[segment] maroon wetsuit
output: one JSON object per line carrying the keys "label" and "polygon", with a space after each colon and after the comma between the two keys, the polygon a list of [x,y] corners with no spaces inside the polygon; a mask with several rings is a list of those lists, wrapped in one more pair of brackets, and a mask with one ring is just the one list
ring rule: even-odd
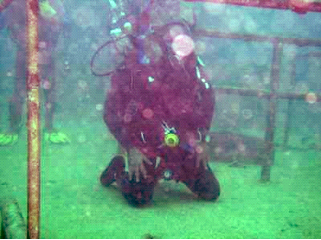
{"label": "maroon wetsuit", "polygon": [[[153,58],[148,64],[139,63],[139,52],[142,45],[138,45],[136,39],[133,39],[133,49],[127,53],[125,63],[111,77],[112,84],[107,96],[104,119],[111,132],[125,149],[136,148],[153,162],[152,166],[145,165],[148,174],[154,182],[161,178],[171,179],[184,182],[191,190],[207,199],[216,199],[220,193],[218,183],[212,173],[203,164],[197,168],[195,147],[197,143],[203,140],[210,127],[214,111],[214,92],[210,85],[203,77],[201,67],[197,62],[197,58],[193,52],[187,56],[181,59],[175,56],[170,44],[163,39],[170,26],[162,28],[161,34],[153,33],[150,37],[161,51],[154,62]],[[164,143],[164,136],[170,132],[178,136],[179,142],[178,146],[169,146]],[[123,186],[123,191],[128,191],[126,199],[135,187]],[[204,184],[212,186],[195,186],[199,180],[212,182]],[[161,163],[155,167],[155,157],[161,157]],[[152,55],[146,51],[146,55]],[[134,202],[138,199],[130,199]]]}

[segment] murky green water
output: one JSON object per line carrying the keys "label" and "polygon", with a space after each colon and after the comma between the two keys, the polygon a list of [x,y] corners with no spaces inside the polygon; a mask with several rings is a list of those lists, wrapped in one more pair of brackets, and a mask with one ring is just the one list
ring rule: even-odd
{"label": "murky green water", "polygon": [[[279,38],[279,66],[273,65],[273,46],[271,39],[258,42],[256,37],[246,41],[240,36],[237,40],[226,37],[193,35],[194,50],[205,64],[204,70],[210,83],[216,90],[216,107],[211,129],[213,136],[218,133],[229,134],[234,137],[227,140],[226,135],[211,140],[211,158],[210,165],[221,185],[221,196],[216,203],[198,200],[184,184],[161,180],[155,191],[152,205],[145,208],[136,208],[129,206],[116,185],[108,188],[101,186],[98,178],[113,156],[118,153],[118,144],[103,122],[104,100],[111,88],[109,77],[96,77],[91,74],[90,61],[96,49],[110,38],[110,32],[113,28],[110,1],[88,1],[64,0],[66,19],[58,19],[69,29],[65,36],[61,33],[53,55],[56,66],[54,128],[67,136],[71,142],[64,144],[55,144],[45,140],[45,102],[48,79],[42,79],[41,90],[41,134],[43,138],[41,146],[41,197],[40,238],[177,238],[321,238],[321,134],[320,71],[321,59],[320,44],[315,46],[299,46],[284,38],[306,38],[321,42],[321,13],[310,13],[299,15],[290,11],[250,8],[204,3],[181,3],[183,19],[193,10],[197,17],[196,28],[227,33],[254,35]],[[2,204],[13,198],[20,204],[23,216],[27,219],[27,150],[26,107],[23,103],[21,129],[16,144],[0,144],[0,199]],[[8,15],[0,11],[0,70],[0,134],[8,133],[10,118],[9,104],[15,85],[15,54],[17,47],[6,28]],[[276,96],[284,96],[276,99],[274,130],[274,161],[271,167],[270,182],[261,181],[261,167],[258,160],[264,155],[264,140],[268,126],[270,105],[267,97],[262,96],[270,93],[274,85]],[[105,48],[102,59],[98,59],[100,66],[114,66],[114,62],[123,60]],[[155,26],[162,19],[171,22],[176,9],[165,17],[158,10],[151,13]],[[247,94],[238,94],[235,89],[246,89]],[[296,94],[296,100],[287,100],[289,94]],[[273,75],[272,70],[278,68],[279,74]],[[139,8],[133,8],[136,15]],[[232,92],[222,91],[231,88]],[[158,49],[151,47],[157,53]]]}

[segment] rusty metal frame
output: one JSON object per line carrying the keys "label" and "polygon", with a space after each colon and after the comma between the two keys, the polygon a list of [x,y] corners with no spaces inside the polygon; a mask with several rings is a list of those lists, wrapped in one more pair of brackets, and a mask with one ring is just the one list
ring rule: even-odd
{"label": "rusty metal frame", "polygon": [[[280,1],[272,0],[196,0],[196,2],[206,2],[223,4],[227,4],[239,6],[253,7],[262,8],[278,9],[283,10],[290,10],[297,13],[304,14],[308,12],[321,12],[321,2],[316,1],[294,0],[278,0]],[[195,2],[195,0],[185,0],[183,1],[190,2]]]}
{"label": "rusty metal frame", "polygon": [[39,9],[38,0],[26,0],[26,4],[27,24],[26,28],[27,40],[27,82],[26,80],[27,94],[28,120],[27,119],[28,135],[28,222],[27,222],[28,238],[35,239],[39,238],[39,227],[40,205],[40,130],[40,116],[39,112],[40,108],[39,99],[39,86],[40,82],[39,79],[38,56],[38,17]]}
{"label": "rusty metal frame", "polygon": [[[298,99],[304,99],[306,94],[290,93],[278,93],[277,91],[279,87],[279,77],[283,44],[293,44],[300,47],[309,46],[314,46],[321,47],[321,40],[301,38],[302,39],[292,38],[285,38],[253,35],[249,35],[230,33],[225,33],[203,29],[199,29],[194,32],[197,37],[212,37],[216,38],[239,39],[246,41],[265,42],[270,42],[273,46],[273,50],[271,72],[270,90],[239,89],[224,87],[226,88],[217,88],[216,91],[220,93],[231,94],[236,94],[242,96],[255,96],[259,98],[267,98],[269,103],[269,108],[267,116],[267,126],[265,134],[265,150],[261,157],[260,164],[262,166],[261,175],[261,180],[267,181],[270,180],[270,168],[273,164],[274,160],[274,134],[277,99],[288,99],[291,105],[291,100]],[[292,79],[294,78],[295,68],[292,67],[291,71]],[[321,102],[321,95],[317,95],[317,101]],[[286,129],[285,135],[289,134]],[[285,139],[283,143],[287,143]]]}

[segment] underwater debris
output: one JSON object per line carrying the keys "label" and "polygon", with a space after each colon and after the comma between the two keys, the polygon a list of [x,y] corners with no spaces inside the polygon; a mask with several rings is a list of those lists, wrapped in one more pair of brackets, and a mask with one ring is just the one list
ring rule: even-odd
{"label": "underwater debris", "polygon": [[27,229],[26,223],[22,215],[20,207],[17,201],[13,199],[6,202],[1,205],[1,209],[2,223],[1,236],[2,238],[15,239],[24,239],[27,237],[27,233],[26,229]]}
{"label": "underwater debris", "polygon": [[153,235],[151,233],[148,233],[144,234],[143,238],[146,239],[160,239],[160,237]]}

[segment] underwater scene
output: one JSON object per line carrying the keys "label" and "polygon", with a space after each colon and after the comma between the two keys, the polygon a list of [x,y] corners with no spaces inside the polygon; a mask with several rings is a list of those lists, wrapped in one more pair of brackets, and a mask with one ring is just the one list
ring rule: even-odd
{"label": "underwater scene", "polygon": [[251,0],[55,0],[0,0],[0,230],[2,238],[111,239],[195,239],[240,238],[299,239],[321,238],[321,2],[297,0],[282,1],[276,0],[255,1]]}

